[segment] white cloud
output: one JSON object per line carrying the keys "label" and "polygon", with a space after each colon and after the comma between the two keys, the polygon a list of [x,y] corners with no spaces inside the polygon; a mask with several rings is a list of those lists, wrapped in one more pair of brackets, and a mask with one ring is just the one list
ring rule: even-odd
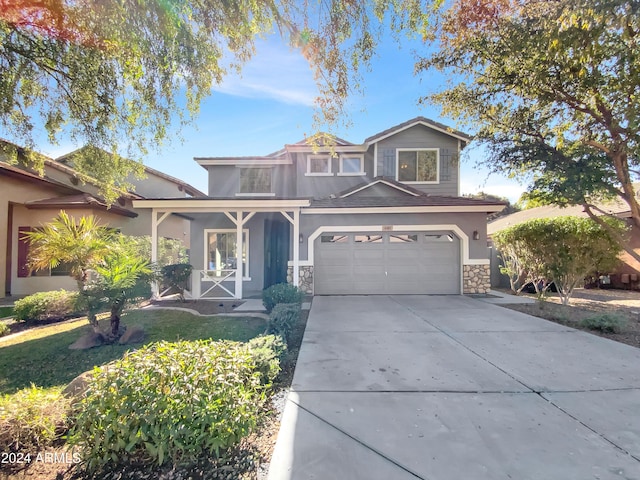
{"label": "white cloud", "polygon": [[312,106],[315,98],[318,94],[311,70],[308,63],[300,53],[284,45],[274,36],[270,41],[259,42],[253,59],[244,65],[240,75],[233,73],[226,76],[222,84],[215,86],[213,90],[226,94],[248,98],[260,98],[271,99],[294,105]]}

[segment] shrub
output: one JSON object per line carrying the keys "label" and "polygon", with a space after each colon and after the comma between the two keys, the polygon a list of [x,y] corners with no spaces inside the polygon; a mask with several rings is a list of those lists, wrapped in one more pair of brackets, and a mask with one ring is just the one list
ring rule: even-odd
{"label": "shrub", "polygon": [[290,332],[293,328],[300,317],[301,305],[298,303],[278,303],[271,312],[268,319],[266,332],[269,334],[273,334],[281,336],[284,340],[288,342]]}
{"label": "shrub", "polygon": [[178,292],[181,301],[185,301],[183,292],[188,287],[187,283],[191,275],[193,269],[192,265],[184,263],[177,264],[173,264],[162,267],[161,271],[163,282],[163,288],[167,288]]}
{"label": "shrub", "polygon": [[281,337],[274,335],[264,335],[251,339],[246,345],[255,364],[257,370],[261,375],[262,383],[269,384],[273,382],[281,370],[280,365],[280,361],[286,352],[287,348]]}
{"label": "shrub", "polygon": [[68,413],[70,402],[61,392],[61,388],[56,387],[47,389],[32,386],[13,394],[0,397],[0,452],[32,452],[54,444],[67,432],[69,425]]}
{"label": "shrub", "polygon": [[275,305],[282,303],[297,303],[301,304],[304,297],[304,292],[291,284],[281,283],[280,284],[276,284],[269,287],[263,291],[263,304],[268,312],[271,312]]}
{"label": "shrub", "polygon": [[14,311],[14,319],[29,322],[34,321],[59,320],[80,315],[81,311],[78,300],[78,293],[64,290],[41,292],[26,297],[15,302]]}
{"label": "shrub", "polygon": [[2,322],[0,322],[0,337],[7,335],[10,333],[10,329],[8,325],[6,323]]}
{"label": "shrub", "polygon": [[249,350],[244,344],[226,341],[216,342],[206,341],[184,342],[177,343],[159,342],[127,354],[120,360],[102,368],[96,368],[77,416],[77,425],[71,437],[71,443],[80,446],[87,471],[96,471],[115,464],[153,463],[159,465],[170,462],[174,465],[191,464],[204,455],[220,455],[226,449],[236,444],[253,429],[257,422],[265,398],[256,364]]}
{"label": "shrub", "polygon": [[618,314],[604,313],[602,314],[594,315],[581,320],[580,325],[585,328],[606,333],[616,333],[622,330],[626,324],[626,318]]}

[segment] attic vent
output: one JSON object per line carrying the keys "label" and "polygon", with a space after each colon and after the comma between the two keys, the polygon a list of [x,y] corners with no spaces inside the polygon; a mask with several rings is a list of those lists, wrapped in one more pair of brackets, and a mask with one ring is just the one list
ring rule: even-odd
{"label": "attic vent", "polygon": [[71,176],[70,177],[70,181],[74,186],[77,185],[78,185],[79,181],[78,177],[74,175],[73,175]]}

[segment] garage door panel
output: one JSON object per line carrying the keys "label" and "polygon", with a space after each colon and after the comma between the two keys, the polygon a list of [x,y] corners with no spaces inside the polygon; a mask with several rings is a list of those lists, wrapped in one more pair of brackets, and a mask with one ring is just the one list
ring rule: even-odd
{"label": "garage door panel", "polygon": [[[419,233],[386,233],[380,234],[337,234],[351,237],[349,242],[316,244],[316,264],[314,270],[315,294],[460,294],[460,261],[459,242],[456,237],[440,234],[427,235]],[[367,242],[366,239],[374,239],[376,242]]]}

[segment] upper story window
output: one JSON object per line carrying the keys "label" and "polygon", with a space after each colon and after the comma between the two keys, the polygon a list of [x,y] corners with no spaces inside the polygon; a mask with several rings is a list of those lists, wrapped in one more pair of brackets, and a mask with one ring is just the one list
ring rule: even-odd
{"label": "upper story window", "polygon": [[337,175],[348,176],[353,175],[353,176],[365,174],[364,169],[364,159],[363,155],[342,155],[340,158],[340,171]]}
{"label": "upper story window", "polygon": [[239,194],[248,194],[271,195],[272,189],[272,173],[271,168],[240,168],[240,185]]}
{"label": "upper story window", "polygon": [[397,180],[401,182],[412,183],[439,183],[439,149],[397,149]]}
{"label": "upper story window", "polygon": [[331,157],[327,155],[311,155],[307,157],[307,170],[306,175],[311,176],[328,176],[332,175],[331,168]]}

